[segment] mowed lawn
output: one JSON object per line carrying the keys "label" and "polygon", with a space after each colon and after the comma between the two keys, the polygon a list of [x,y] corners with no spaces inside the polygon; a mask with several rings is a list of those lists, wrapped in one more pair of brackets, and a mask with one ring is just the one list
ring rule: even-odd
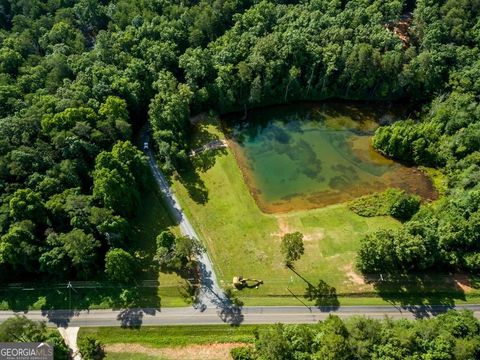
{"label": "mowed lawn", "polygon": [[226,324],[224,325],[207,325],[177,326],[143,326],[139,328],[101,327],[94,328],[82,327],[79,333],[79,338],[90,336],[100,341],[106,345],[121,344],[137,344],[154,348],[179,347],[189,345],[198,345],[220,343],[253,343],[254,339],[254,330],[265,325],[243,325],[240,327],[233,327]]}
{"label": "mowed lawn", "polygon": [[[315,287],[321,280],[335,289],[341,303],[343,295],[372,293],[372,286],[364,283],[362,278],[355,272],[354,265],[355,256],[360,240],[367,232],[381,228],[395,229],[400,224],[390,217],[364,218],[355,214],[342,204],[319,209],[284,214],[270,215],[261,213],[243,180],[242,174],[230,149],[219,149],[200,156],[207,157],[209,166],[204,166],[204,159],[195,160],[201,164],[191,171],[197,174],[184,174],[182,179],[177,177],[173,182],[173,187],[189,217],[205,242],[217,270],[217,275],[224,286],[230,286],[233,276],[239,275],[263,280],[264,284],[258,289],[246,289],[236,293],[245,304],[260,305],[287,304],[298,305],[300,300],[291,295],[296,295],[302,300],[309,283]],[[295,273],[284,266],[280,249],[281,235],[285,233],[299,231],[304,234],[305,254],[295,265]],[[204,188],[204,199],[200,200],[192,195],[191,185],[184,178],[194,178],[197,186]],[[224,137],[214,123],[201,126],[200,132],[202,137],[209,133],[219,137]]]}

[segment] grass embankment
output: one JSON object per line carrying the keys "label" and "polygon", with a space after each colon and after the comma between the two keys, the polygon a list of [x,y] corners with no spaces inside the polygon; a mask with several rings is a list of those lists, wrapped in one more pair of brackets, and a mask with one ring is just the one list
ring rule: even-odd
{"label": "grass embankment", "polygon": [[[387,216],[367,218],[354,214],[345,203],[319,209],[281,214],[269,215],[261,212],[249,192],[233,154],[229,149],[217,149],[195,157],[193,167],[173,181],[173,186],[186,212],[206,244],[216,268],[217,275],[224,286],[229,286],[234,275],[262,279],[265,283],[258,289],[245,289],[237,294],[246,305],[301,305],[300,301],[312,304],[319,301],[305,301],[307,287],[319,289],[314,297],[320,297],[320,302],[326,300],[326,305],[345,304],[378,304],[406,299],[422,303],[450,303],[456,300],[469,300],[455,281],[438,281],[413,278],[404,283],[380,287],[380,294],[372,284],[367,284],[355,270],[354,263],[360,239],[368,232],[381,228],[394,229],[400,226],[399,222]],[[305,253],[301,259],[295,263],[295,272],[283,266],[280,250],[281,237],[285,232],[301,231],[304,235]],[[199,125],[198,136],[193,139],[196,146],[213,138],[224,138],[217,121],[212,120]],[[326,299],[322,299],[325,288],[330,295]]]}
{"label": "grass embankment", "polygon": [[259,325],[243,325],[239,327],[233,327],[229,325],[197,325],[193,326],[143,326],[138,329],[114,327],[81,328],[79,334],[79,338],[89,336],[99,340],[106,345],[122,343],[131,343],[158,348],[182,346],[197,344],[234,343],[252,343],[254,340],[254,331]]}

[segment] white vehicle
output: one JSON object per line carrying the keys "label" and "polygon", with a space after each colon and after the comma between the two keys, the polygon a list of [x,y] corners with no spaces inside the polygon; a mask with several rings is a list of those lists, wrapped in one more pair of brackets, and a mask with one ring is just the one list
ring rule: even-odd
{"label": "white vehicle", "polygon": [[143,147],[144,150],[148,150],[149,149],[149,145],[148,142],[144,142]]}

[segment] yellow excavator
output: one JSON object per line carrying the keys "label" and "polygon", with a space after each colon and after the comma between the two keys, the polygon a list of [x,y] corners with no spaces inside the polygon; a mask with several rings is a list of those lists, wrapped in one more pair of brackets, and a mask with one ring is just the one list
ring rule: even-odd
{"label": "yellow excavator", "polygon": [[245,288],[257,288],[257,290],[262,283],[263,285],[263,280],[260,280],[252,278],[244,278],[242,275],[238,276],[233,277],[232,285],[236,288],[236,289],[241,290]]}

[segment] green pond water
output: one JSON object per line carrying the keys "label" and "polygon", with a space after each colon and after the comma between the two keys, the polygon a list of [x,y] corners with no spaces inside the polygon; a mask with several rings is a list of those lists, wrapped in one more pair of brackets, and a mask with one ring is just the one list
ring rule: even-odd
{"label": "green pond water", "polygon": [[371,136],[380,123],[391,122],[400,116],[390,109],[344,103],[325,103],[321,104],[301,104],[260,109],[249,112],[246,119],[243,114],[228,117],[227,121],[234,151],[247,184],[262,211],[271,213],[313,208],[350,200],[360,196],[394,187],[429,198],[435,198],[435,191],[430,180],[418,169],[405,167],[382,156],[373,150],[370,144]]}

